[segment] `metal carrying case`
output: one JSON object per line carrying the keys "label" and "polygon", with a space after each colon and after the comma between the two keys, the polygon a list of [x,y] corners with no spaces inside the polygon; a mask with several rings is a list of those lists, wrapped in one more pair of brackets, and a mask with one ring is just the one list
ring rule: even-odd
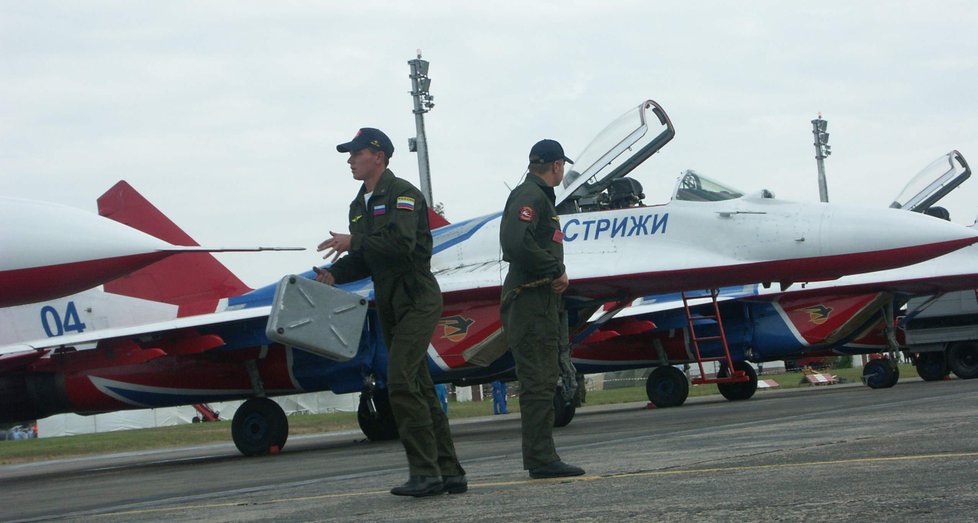
{"label": "metal carrying case", "polygon": [[367,300],[361,296],[301,276],[289,275],[281,279],[276,289],[266,329],[266,335],[270,340],[293,346],[333,360],[349,360],[357,354],[367,309]]}

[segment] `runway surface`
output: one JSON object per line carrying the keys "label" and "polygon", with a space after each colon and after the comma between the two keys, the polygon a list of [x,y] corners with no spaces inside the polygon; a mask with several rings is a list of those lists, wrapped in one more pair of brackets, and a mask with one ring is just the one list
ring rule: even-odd
{"label": "runway surface", "polygon": [[762,391],[749,401],[729,402],[720,397],[692,398],[684,407],[644,411],[644,403],[581,408],[570,425],[555,432],[562,459],[585,468],[588,475],[566,480],[530,480],[521,465],[518,415],[462,420],[452,424],[456,445],[471,484],[469,493],[417,499],[391,496],[387,490],[407,479],[406,461],[399,442],[369,443],[353,432],[291,438],[280,455],[244,459],[231,444],[0,467],[0,520],[9,521],[344,521],[695,521],[792,520],[975,521],[978,504],[978,380],[933,382],[906,380],[891,389],[873,390],[854,384],[779,391]]}

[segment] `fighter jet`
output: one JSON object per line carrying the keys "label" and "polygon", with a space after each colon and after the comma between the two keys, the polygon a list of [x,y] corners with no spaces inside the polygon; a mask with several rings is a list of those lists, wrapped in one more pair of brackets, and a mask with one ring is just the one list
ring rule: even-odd
{"label": "fighter jet", "polygon": [[[614,302],[610,315],[641,296],[693,289],[760,283],[780,284],[831,279],[848,274],[887,269],[939,256],[978,241],[975,231],[911,212],[780,201],[763,192],[747,195],[716,188],[699,177],[684,177],[678,191],[684,196],[660,205],[636,205],[637,186],[626,176],[674,138],[676,129],[660,105],[646,100],[614,121],[579,156],[557,192],[563,241],[571,286],[564,295],[572,334],[588,328],[594,311]],[[232,436],[240,452],[250,456],[283,448],[288,435],[288,419],[271,396],[323,390],[339,393],[362,392],[359,416],[361,427],[370,439],[384,439],[396,433],[386,398],[386,352],[375,313],[367,310],[354,355],[347,360],[325,348],[300,348],[271,340],[266,330],[279,283],[218,299],[210,292],[203,307],[188,292],[170,292],[166,278],[142,278],[147,284],[113,284],[116,292],[144,298],[165,299],[179,307],[174,319],[147,324],[99,329],[13,344],[0,349],[0,422],[34,419],[61,412],[91,413],[246,398],[233,417]],[[499,317],[500,286],[507,269],[498,246],[500,212],[433,229],[434,249],[431,265],[444,294],[444,313],[429,347],[429,366],[436,382],[479,383],[513,375],[513,364],[506,347]],[[372,282],[365,280],[340,286],[344,292],[372,300]],[[112,215],[127,222],[145,212],[141,202]],[[212,267],[208,280],[221,281],[225,273]],[[132,198],[125,189],[111,198],[118,202]],[[312,270],[292,276],[312,280]]]}

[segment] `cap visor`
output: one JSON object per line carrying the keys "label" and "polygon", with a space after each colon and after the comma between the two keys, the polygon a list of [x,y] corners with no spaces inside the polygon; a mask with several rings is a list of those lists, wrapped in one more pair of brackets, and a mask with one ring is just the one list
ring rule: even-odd
{"label": "cap visor", "polygon": [[574,164],[574,162],[570,159],[568,157],[564,156],[563,158],[565,162],[569,163],[570,164]]}

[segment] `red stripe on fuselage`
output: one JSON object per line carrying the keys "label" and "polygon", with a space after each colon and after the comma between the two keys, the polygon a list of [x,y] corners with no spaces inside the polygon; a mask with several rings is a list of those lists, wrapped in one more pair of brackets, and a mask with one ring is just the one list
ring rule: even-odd
{"label": "red stripe on fuselage", "polygon": [[0,307],[4,307],[36,302],[65,296],[89,289],[151,264],[165,258],[173,253],[159,251],[132,255],[5,271],[0,272]]}

